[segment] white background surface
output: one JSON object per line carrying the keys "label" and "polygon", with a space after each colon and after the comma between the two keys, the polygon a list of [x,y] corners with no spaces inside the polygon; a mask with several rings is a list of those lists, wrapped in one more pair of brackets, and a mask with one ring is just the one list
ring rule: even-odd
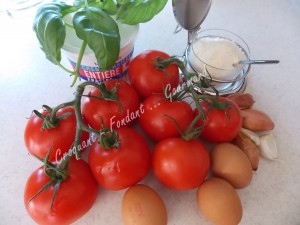
{"label": "white background surface", "polygon": [[[300,0],[243,0],[215,0],[208,16],[201,28],[221,28],[231,30],[244,38],[250,47],[252,59],[280,59],[280,65],[253,66],[248,78],[248,85],[246,91],[251,93],[256,100],[255,107],[268,113],[277,125],[273,131],[278,147],[278,160],[273,162],[261,159],[258,171],[254,175],[252,182],[247,188],[238,191],[243,207],[244,213],[241,225],[300,225],[300,149],[299,145],[300,123],[299,115],[300,107],[300,74],[299,70],[300,60]],[[30,116],[32,110],[40,108],[43,103],[53,106],[73,98],[73,90],[69,87],[71,80],[66,73],[46,60],[43,53],[40,49],[31,29],[32,18],[17,16],[12,20],[1,13],[0,24],[0,127],[0,221],[0,225],[34,224],[26,212],[23,203],[23,191],[26,180],[30,173],[40,165],[38,161],[27,154],[23,140],[23,134],[26,118]],[[184,30],[174,36],[176,23],[172,13],[170,1],[163,12],[148,24],[141,24],[135,47],[135,55],[147,49],[157,49],[167,52],[172,55],[181,55],[185,50],[187,34]],[[198,211],[196,200],[196,190],[180,192],[168,190],[157,182],[150,174],[143,182],[153,187],[162,197],[165,202],[168,212],[168,225],[190,225],[209,224]],[[114,192],[100,188],[97,201],[93,208],[75,224],[102,225],[121,225],[121,218],[120,207],[123,191]]]}

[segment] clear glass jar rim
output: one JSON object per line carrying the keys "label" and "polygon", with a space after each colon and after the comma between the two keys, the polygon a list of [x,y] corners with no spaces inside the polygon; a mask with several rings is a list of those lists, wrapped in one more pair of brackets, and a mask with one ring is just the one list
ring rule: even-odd
{"label": "clear glass jar rim", "polygon": [[[243,38],[242,38],[238,35],[228,30],[222,29],[215,29],[211,28],[213,29],[207,29],[197,32],[197,33],[190,43],[188,48],[191,48],[196,58],[205,65],[217,70],[228,71],[238,71],[244,69],[246,65],[243,66],[243,67],[235,69],[229,68],[219,68],[215,66],[209,64],[200,59],[196,53],[193,47],[193,44],[196,42],[194,41],[200,39],[204,37],[200,37],[198,36],[206,32],[213,32],[215,31],[220,32],[224,32],[234,36],[240,40],[246,47],[246,49],[243,47],[241,47],[246,56],[246,60],[249,60],[250,58],[250,49],[248,45]],[[220,35],[214,35],[217,37],[224,37]]]}

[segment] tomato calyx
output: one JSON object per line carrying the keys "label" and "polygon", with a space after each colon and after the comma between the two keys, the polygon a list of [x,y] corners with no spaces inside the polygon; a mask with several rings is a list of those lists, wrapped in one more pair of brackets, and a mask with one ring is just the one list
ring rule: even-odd
{"label": "tomato calyx", "polygon": [[209,108],[208,111],[212,109],[218,109],[223,110],[225,111],[228,107],[231,108],[231,104],[230,102],[226,102],[220,101],[218,96],[214,97],[215,96],[205,95],[199,95],[199,100],[202,101],[200,100],[207,102],[205,103],[209,104]]}
{"label": "tomato calyx", "polygon": [[[162,57],[158,56],[158,58],[157,56],[154,62],[151,62],[157,70],[161,70],[165,75],[168,81],[167,86],[163,85],[163,88],[166,98],[168,98],[166,95],[166,90],[171,87],[171,83],[169,77],[168,70],[167,72],[167,67],[173,63],[165,63],[166,59]],[[173,98],[175,99],[176,97],[175,95]],[[172,102],[172,98],[170,99]],[[179,99],[179,98],[180,97],[176,98]],[[171,56],[170,58],[172,58]]]}
{"label": "tomato calyx", "polygon": [[97,87],[101,94],[101,96],[92,96],[90,95],[85,97],[91,97],[99,99],[108,101],[112,101],[117,102],[120,107],[120,108],[122,111],[124,110],[119,98],[117,95],[118,85],[118,83],[110,90],[109,91],[105,84],[106,83],[102,83],[97,86]]}
{"label": "tomato calyx", "polygon": [[155,61],[151,63],[159,70],[166,71],[166,69],[168,65],[166,65],[162,63],[161,62],[165,60],[165,59],[161,57],[157,57]]}
{"label": "tomato calyx", "polygon": [[101,83],[99,86],[99,89],[101,93],[103,99],[106,100],[115,101],[119,101],[119,99],[116,94],[117,90],[117,84],[116,82],[116,86],[109,91],[105,85],[103,84],[105,83]]}
{"label": "tomato calyx", "polygon": [[119,149],[120,145],[120,140],[118,139],[118,135],[116,131],[115,130],[106,128],[106,127],[102,121],[102,127],[100,133],[100,138],[98,144],[100,144],[103,148],[108,150],[114,148]]}
{"label": "tomato calyx", "polygon": [[[219,96],[202,95],[198,95],[196,99],[196,106],[199,115],[197,116],[198,118],[196,122],[200,119],[203,121],[203,125],[201,127],[200,133],[202,132],[202,128],[204,128],[205,122],[207,119],[209,112],[213,109],[222,110],[227,116],[227,109],[229,109],[233,108],[230,102],[226,101],[220,101]],[[204,110],[200,104],[201,102],[205,102],[208,106],[206,110]]]}
{"label": "tomato calyx", "polygon": [[42,107],[44,111],[49,112],[45,115],[36,110],[33,110],[33,113],[37,116],[43,120],[42,127],[42,129],[49,129],[56,128],[58,125],[60,120],[61,120],[73,114],[70,112],[65,113],[57,117],[54,113],[53,115],[53,109],[50,107],[46,105],[43,105]]}
{"label": "tomato calyx", "polygon": [[[231,102],[227,101],[221,101],[218,96],[214,97],[215,96],[203,95],[201,96],[199,96],[200,101],[203,101],[207,103],[208,105],[208,107],[205,114],[204,113],[205,118],[203,120],[205,121],[209,113],[212,109],[222,110],[226,116],[227,120],[229,121],[230,117],[229,119],[228,110],[232,109],[235,110],[236,110],[236,108],[232,106]],[[237,112],[238,114],[240,113],[238,112]]]}
{"label": "tomato calyx", "polygon": [[[227,115],[227,109],[229,108],[233,108],[230,102],[224,101],[226,102],[220,101],[218,96],[203,95],[199,95],[192,91],[190,93],[192,94],[194,101],[195,99],[195,104],[198,111],[198,114],[191,123],[188,128],[182,135],[183,139],[188,141],[196,138],[201,135],[205,125],[205,122],[207,119],[209,111],[213,109],[218,109],[224,111],[225,115]],[[200,104],[201,100],[207,103],[208,105],[208,109],[204,111]],[[201,126],[196,126],[196,125],[199,120],[200,120],[204,121]]]}
{"label": "tomato calyx", "polygon": [[69,174],[67,169],[69,164],[69,158],[68,158],[60,164],[56,165],[48,161],[52,148],[52,146],[51,146],[44,159],[39,157],[35,155],[34,156],[42,162],[43,162],[43,168],[44,174],[50,178],[50,181],[43,186],[39,191],[30,198],[28,202],[32,201],[35,198],[44,191],[54,185],[54,187],[50,208],[51,211],[52,209],[56,195],[61,183],[68,178]]}

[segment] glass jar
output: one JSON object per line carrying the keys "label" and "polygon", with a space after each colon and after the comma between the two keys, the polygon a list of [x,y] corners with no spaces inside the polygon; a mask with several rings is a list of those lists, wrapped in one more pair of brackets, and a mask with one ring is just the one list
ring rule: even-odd
{"label": "glass jar", "polygon": [[[245,79],[250,69],[250,65],[239,64],[234,66],[234,64],[242,60],[250,60],[250,51],[248,45],[242,38],[230,31],[219,29],[206,29],[208,30],[199,31],[195,36],[187,47],[185,55],[187,62],[187,67],[190,72],[196,72],[199,76],[199,78],[204,77],[208,79],[213,87],[222,95],[224,95],[244,91],[246,83]],[[215,92],[212,87],[208,89],[200,90],[212,94],[216,93]]]}

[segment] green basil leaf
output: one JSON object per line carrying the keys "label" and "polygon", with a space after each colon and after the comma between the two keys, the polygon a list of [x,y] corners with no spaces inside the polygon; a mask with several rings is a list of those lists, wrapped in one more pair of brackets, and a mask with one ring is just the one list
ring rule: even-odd
{"label": "green basil leaf", "polygon": [[75,29],[76,35],[81,39],[87,42],[88,45],[92,50],[96,56],[99,68],[102,71],[109,69],[114,65],[119,56],[120,46],[120,40],[119,29],[117,23],[106,13],[102,10],[94,7],[85,7],[84,9],[80,10],[74,14],[73,20],[73,24]]}
{"label": "green basil leaf", "polygon": [[132,0],[117,0],[117,4],[120,5],[122,5],[131,1]]}
{"label": "green basil leaf", "polygon": [[[111,15],[116,15],[118,8],[114,0],[88,0],[88,5],[91,7],[95,7],[101,9]],[[76,0],[72,3],[76,6],[83,7],[85,4],[85,0]]]}
{"label": "green basil leaf", "polygon": [[[74,0],[73,3],[74,6],[79,7],[84,7],[86,3],[85,0]],[[90,6],[94,6],[94,5],[97,1],[101,1],[99,0],[87,0],[88,5]]]}
{"label": "green basil leaf", "polygon": [[112,15],[116,15],[118,11],[118,8],[115,3],[114,0],[102,0],[102,1],[100,0],[101,4],[100,7],[109,14]]}
{"label": "green basil leaf", "polygon": [[80,6],[84,5],[84,2],[86,1],[82,0],[74,0],[73,3],[74,6]]}
{"label": "green basil leaf", "polygon": [[128,1],[124,0],[119,2],[123,4],[121,4],[116,19],[123,23],[133,25],[140,23],[148,22],[150,20],[162,10],[165,6],[167,2],[167,0],[144,0]]}
{"label": "green basil leaf", "polygon": [[64,13],[63,12],[67,13],[71,7],[63,3],[52,3],[50,4],[46,4],[39,8],[36,14],[33,25],[33,29],[35,32],[41,46],[41,48],[44,52],[49,60],[55,64],[58,64],[61,60],[61,49],[64,44],[66,33],[65,26],[64,22],[62,18]]}
{"label": "green basil leaf", "polygon": [[77,9],[75,9],[71,6],[63,2],[57,3],[59,2],[52,2],[43,5],[39,8],[38,9],[36,13],[35,20],[36,21],[38,16],[39,17],[42,13],[43,14],[47,12],[55,12],[59,14],[63,17],[67,14],[70,13],[70,9],[74,9],[71,11],[75,11]]}

